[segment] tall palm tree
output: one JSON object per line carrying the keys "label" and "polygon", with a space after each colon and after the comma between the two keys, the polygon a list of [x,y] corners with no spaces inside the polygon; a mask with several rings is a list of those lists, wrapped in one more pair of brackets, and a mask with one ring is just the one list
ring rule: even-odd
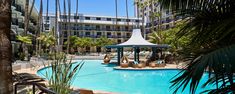
{"label": "tall palm tree", "polygon": [[[22,35],[27,36],[28,28],[28,24],[29,20],[28,22],[29,18],[28,20],[29,16],[28,18],[29,14],[29,10],[28,12],[29,4],[29,0],[26,0],[25,3],[25,10],[24,23],[24,34]],[[28,60],[28,48],[26,44],[24,42],[22,46],[24,51],[23,53],[25,54],[26,60]]]}
{"label": "tall palm tree", "polygon": [[116,21],[115,19],[116,22],[115,27],[115,31],[117,31],[118,25],[118,2],[119,1],[115,0],[115,14],[116,16],[115,17]]}
{"label": "tall palm tree", "polygon": [[140,9],[141,7],[142,17],[142,28],[141,29],[145,39],[146,39],[145,24],[144,26],[145,20],[145,15],[144,14],[145,10],[143,10],[147,7],[145,6],[148,6],[148,2],[146,1],[138,3],[140,5],[138,5]]}
{"label": "tall palm tree", "polygon": [[70,51],[70,42],[69,38],[71,34],[71,0],[68,0],[68,25],[67,36],[68,34],[67,39],[68,40],[67,47],[67,53],[71,52]]}
{"label": "tall palm tree", "polygon": [[128,12],[129,14],[128,9],[128,0],[126,0],[126,10],[127,22],[127,26],[128,28],[127,28],[129,32],[129,15]]}
{"label": "tall palm tree", "polygon": [[[65,23],[66,24],[62,24],[62,25],[64,29],[65,30],[67,29],[65,29],[67,26],[66,22],[67,23],[66,10],[66,0],[64,0],[63,3],[63,13],[64,11],[63,16],[64,16],[63,20]],[[64,31],[61,31],[62,35],[61,41],[62,41],[61,45],[64,46],[64,35],[65,31]],[[65,17],[66,17],[66,18],[65,19]],[[63,50],[63,47],[62,48]]]}
{"label": "tall palm tree", "polygon": [[[139,8],[140,3],[139,5],[140,1],[139,0],[135,0],[134,4],[136,5],[137,13],[137,17],[139,20],[139,11],[140,13]],[[138,20],[137,27],[138,28],[140,28],[140,22]]]}
{"label": "tall palm tree", "polygon": [[0,93],[3,94],[11,94],[13,91],[12,74],[12,50],[10,38],[11,24],[11,0],[0,0],[0,20],[1,18],[0,25],[1,23],[0,28],[0,62],[0,82],[1,80],[0,87]]}
{"label": "tall palm tree", "polygon": [[188,20],[186,24],[177,35],[179,36],[191,35],[191,42],[188,48],[184,51],[185,55],[192,56],[186,59],[191,59],[191,63],[187,66],[186,65],[186,70],[182,70],[179,76],[175,78],[172,82],[172,87],[175,87],[175,92],[177,92],[181,87],[184,88],[188,85],[190,86],[191,93],[195,93],[201,78],[205,70],[211,75],[204,85],[212,84],[216,84],[216,89],[209,90],[210,93],[215,94],[219,94],[234,93],[235,89],[234,76],[235,78],[235,63],[234,65],[235,59],[234,60],[235,53],[235,36],[234,38],[235,32],[235,10],[234,12],[235,4],[235,0],[211,0],[207,1],[201,0],[161,0],[161,4],[164,9],[174,9],[180,11],[176,11],[179,15],[183,16],[187,15]]}
{"label": "tall palm tree", "polygon": [[[39,12],[38,21],[37,27],[38,27],[36,34],[36,38],[40,37],[43,25],[42,27],[42,20],[43,6],[43,2],[44,1],[40,0],[40,8]],[[37,40],[36,41],[36,55],[40,55],[41,53],[40,54],[41,50],[41,41]],[[48,3],[48,2],[47,1],[47,3]],[[47,16],[46,15],[46,17],[47,17]],[[46,23],[47,25],[47,22]]]}
{"label": "tall palm tree", "polygon": [[54,35],[56,39],[55,46],[54,44],[55,49],[52,49],[58,52],[58,47],[59,43],[58,42],[58,38],[59,38],[57,34],[58,32],[58,3],[59,5],[58,0],[55,0],[55,31],[53,31],[54,33]]}

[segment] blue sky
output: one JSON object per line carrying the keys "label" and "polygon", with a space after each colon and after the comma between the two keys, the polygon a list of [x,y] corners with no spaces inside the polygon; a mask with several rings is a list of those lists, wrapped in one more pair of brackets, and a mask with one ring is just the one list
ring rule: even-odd
{"label": "blue sky", "polygon": [[[81,13],[91,15],[108,16],[115,16],[115,0],[79,0],[79,5],[78,9],[80,14]],[[118,16],[126,16],[126,12],[125,1],[127,0],[118,0]],[[134,0],[128,0],[128,6],[129,16],[132,17],[134,16]],[[49,13],[54,13],[55,9],[55,0],[49,0]],[[74,13],[76,12],[76,0],[71,0],[72,3],[71,12]],[[46,13],[46,6],[47,0],[43,0],[44,13]],[[40,0],[34,0],[36,1],[35,6],[36,6],[38,10],[40,5]],[[62,1],[64,1],[65,0],[60,0],[62,5]],[[63,8],[63,6],[60,7]],[[62,10],[63,12],[63,9]]]}

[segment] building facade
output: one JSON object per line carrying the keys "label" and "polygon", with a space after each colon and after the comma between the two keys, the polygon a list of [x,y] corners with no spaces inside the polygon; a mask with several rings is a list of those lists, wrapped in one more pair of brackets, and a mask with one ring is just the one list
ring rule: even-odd
{"label": "building facade", "polygon": [[[12,0],[12,4],[11,6],[12,10],[12,14],[11,29],[12,33],[11,31],[11,40],[12,44],[13,52],[17,52],[20,43],[18,41],[17,43],[16,36],[18,35],[22,35],[24,31],[25,22],[24,24],[25,16],[25,4],[26,0]],[[38,22],[38,12],[36,8],[34,6],[32,12],[32,13],[29,18],[29,26],[28,31],[27,33],[32,35],[35,34],[36,30],[36,26]],[[30,0],[29,4],[29,8],[31,8],[32,4],[32,0]]]}
{"label": "building facade", "polygon": [[175,16],[173,15],[171,10],[162,10],[160,7],[162,6],[155,0],[135,0],[135,14],[136,18],[138,15],[141,19],[144,15],[144,20],[146,24],[146,31],[147,33],[151,33],[150,27],[154,27],[154,31],[158,31],[160,27],[161,31],[162,30],[168,29],[174,27],[174,26],[176,22],[181,20],[181,17]]}
{"label": "building facade", "polygon": [[[126,17],[119,17],[116,19],[115,17],[105,16],[86,15],[82,14],[78,14],[78,16],[75,16],[75,14],[71,14],[70,23],[69,25],[68,15],[62,15],[58,16],[58,25],[57,30],[58,28],[60,39],[60,41],[66,42],[68,37],[68,35],[69,31],[71,36],[84,37],[89,37],[93,39],[99,38],[103,36],[113,40],[116,43],[120,43],[124,42],[130,38],[132,31],[132,29],[137,27],[137,25],[140,25],[141,27],[141,19],[135,18],[131,18],[127,19]],[[48,15],[48,17],[44,16],[44,26],[45,31],[51,31],[52,28],[55,27],[55,15]],[[86,47],[86,52],[96,52],[101,49],[98,47]],[[117,20],[117,24],[116,22]]]}

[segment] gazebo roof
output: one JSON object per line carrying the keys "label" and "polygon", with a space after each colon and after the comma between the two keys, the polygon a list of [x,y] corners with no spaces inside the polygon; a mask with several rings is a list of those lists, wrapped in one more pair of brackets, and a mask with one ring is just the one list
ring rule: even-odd
{"label": "gazebo roof", "polygon": [[169,46],[170,45],[162,44],[154,44],[147,41],[143,38],[141,33],[140,29],[134,29],[132,33],[132,35],[129,40],[126,41],[126,42],[115,45],[105,46],[108,48],[113,48],[128,47],[151,47],[164,48],[168,48]]}

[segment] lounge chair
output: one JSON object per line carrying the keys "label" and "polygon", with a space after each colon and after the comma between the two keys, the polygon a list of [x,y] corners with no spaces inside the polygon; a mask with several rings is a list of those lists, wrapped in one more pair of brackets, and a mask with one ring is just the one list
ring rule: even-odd
{"label": "lounge chair", "polygon": [[120,65],[122,68],[126,68],[129,67],[129,61],[127,57],[125,56],[123,56],[121,60]]}
{"label": "lounge chair", "polygon": [[150,62],[149,65],[149,67],[153,67],[151,68],[157,67],[157,63],[153,62]]}
{"label": "lounge chair", "polygon": [[83,89],[79,89],[79,94],[94,94],[92,90]]}
{"label": "lounge chair", "polygon": [[31,74],[27,73],[20,73],[12,72],[13,76],[14,86],[15,89],[14,90],[15,94],[17,94],[18,85],[19,86],[27,86],[31,85],[33,86],[32,89],[34,94],[36,92],[36,88],[34,87],[37,87],[40,91],[40,93],[38,94],[45,94],[43,93],[52,94],[56,94],[56,93],[46,88],[46,87],[45,83],[43,83],[45,80],[41,78],[36,75]]}
{"label": "lounge chair", "polygon": [[110,58],[107,54],[104,56],[104,60],[103,60],[105,64],[108,64],[110,62]]}
{"label": "lounge chair", "polygon": [[165,67],[166,65],[164,62],[164,60],[157,60],[156,63],[157,63],[157,67]]}

